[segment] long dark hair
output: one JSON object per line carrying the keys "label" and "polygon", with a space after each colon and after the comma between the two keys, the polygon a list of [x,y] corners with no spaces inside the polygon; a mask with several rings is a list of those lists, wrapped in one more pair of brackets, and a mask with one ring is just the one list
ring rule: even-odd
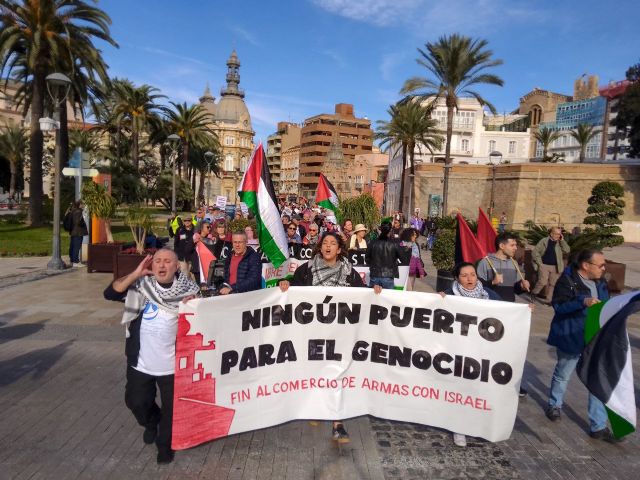
{"label": "long dark hair", "polygon": [[318,255],[322,255],[321,252],[322,244],[325,238],[329,237],[333,237],[337,242],[340,249],[338,253],[338,260],[345,258],[347,254],[347,250],[345,244],[340,235],[335,232],[325,232],[320,239],[316,244],[313,250],[313,256]]}

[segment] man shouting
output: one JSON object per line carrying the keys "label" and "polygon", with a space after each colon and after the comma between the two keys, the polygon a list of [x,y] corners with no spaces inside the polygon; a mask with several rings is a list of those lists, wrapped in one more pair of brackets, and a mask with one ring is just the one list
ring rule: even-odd
{"label": "man shouting", "polygon": [[[180,271],[177,255],[172,251],[164,248],[157,251],[154,256],[148,255],[133,272],[112,282],[104,292],[105,299],[126,302],[122,322],[126,328],[126,348],[127,365],[125,395],[125,404],[131,410],[139,424],[144,427],[143,441],[148,444],[155,442],[158,449],[157,460],[158,464],[169,463],[173,460],[174,453],[171,449],[171,437],[174,387],[175,347],[179,302],[193,298],[199,291],[199,286]],[[160,391],[161,407],[156,404],[156,386]]]}

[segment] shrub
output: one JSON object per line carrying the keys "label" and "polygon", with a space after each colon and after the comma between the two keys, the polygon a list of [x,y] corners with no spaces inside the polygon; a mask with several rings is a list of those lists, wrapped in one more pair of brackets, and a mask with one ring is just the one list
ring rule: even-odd
{"label": "shrub", "polygon": [[615,182],[605,181],[595,185],[588,200],[587,215],[582,222],[588,225],[593,225],[593,228],[589,227],[585,229],[585,232],[595,232],[600,238],[599,242],[602,247],[611,247],[622,244],[625,238],[618,234],[622,231],[619,226],[622,222],[620,217],[624,212],[625,202],[621,199],[624,195],[624,190],[622,186]]}
{"label": "shrub", "polygon": [[438,234],[433,246],[431,256],[433,264],[436,269],[450,271],[453,269],[455,262],[455,230],[441,230]]}

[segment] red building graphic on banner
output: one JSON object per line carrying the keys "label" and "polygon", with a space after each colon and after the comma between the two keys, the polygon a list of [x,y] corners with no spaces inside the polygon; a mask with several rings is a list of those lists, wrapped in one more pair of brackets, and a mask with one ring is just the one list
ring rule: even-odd
{"label": "red building graphic on banner", "polygon": [[215,380],[210,373],[205,374],[201,363],[195,364],[195,355],[197,351],[215,350],[215,342],[211,341],[208,345],[204,345],[202,334],[188,335],[190,325],[186,317],[193,314],[181,313],[178,318],[178,330],[176,344],[176,353],[172,442],[172,448],[176,450],[185,449],[220,437],[227,436],[234,416],[235,410],[215,405]]}

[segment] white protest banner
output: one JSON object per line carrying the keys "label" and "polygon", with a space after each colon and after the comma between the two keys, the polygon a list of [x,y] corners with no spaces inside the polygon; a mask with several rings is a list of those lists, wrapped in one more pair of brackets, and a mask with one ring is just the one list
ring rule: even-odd
{"label": "white protest banner", "polygon": [[227,196],[217,195],[215,205],[221,209],[223,209],[224,210],[227,204]]}
{"label": "white protest banner", "polygon": [[240,208],[242,213],[245,218],[248,217],[249,212],[248,207],[244,202],[240,202]]}
{"label": "white protest banner", "polygon": [[509,439],[514,424],[518,402],[518,392],[528,345],[530,311],[527,305],[414,292],[385,290],[377,296],[370,288],[291,287],[285,294],[277,288],[191,301],[180,305],[176,357],[173,434],[173,449],[183,449],[223,436],[268,427],[296,419],[342,419],[369,414],[388,419],[425,424],[494,441]]}

